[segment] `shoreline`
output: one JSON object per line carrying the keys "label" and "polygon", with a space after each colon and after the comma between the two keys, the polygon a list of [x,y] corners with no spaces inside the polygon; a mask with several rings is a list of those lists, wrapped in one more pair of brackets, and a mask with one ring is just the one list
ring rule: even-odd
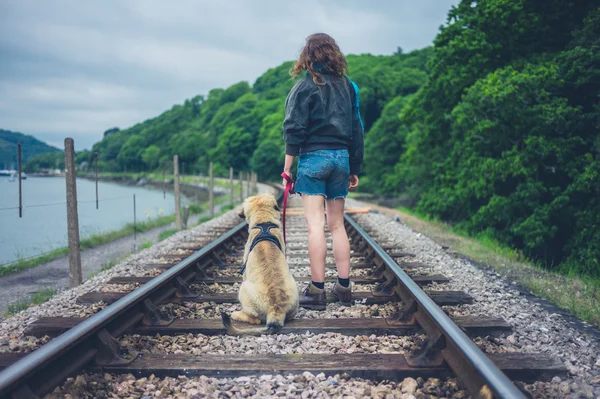
{"label": "shoreline", "polygon": [[[53,290],[52,294],[60,291],[69,286],[68,259],[67,255],[60,255],[55,258],[30,267],[0,276],[0,301],[1,319],[25,309],[31,305],[32,298],[37,294]],[[173,219],[159,226],[152,226],[145,231],[137,234],[137,240],[133,240],[133,234],[128,234],[86,249],[81,250],[82,272],[84,282],[98,273],[109,269],[126,258],[146,248],[147,244],[154,245],[159,242],[160,233],[175,229],[174,214],[164,217]],[[207,208],[207,201],[200,204],[192,204],[187,225],[189,229],[211,219]],[[215,195],[215,217],[231,208],[227,195]],[[186,183],[190,190],[205,191],[204,187]],[[234,196],[234,205],[239,205],[239,191]],[[196,205],[196,212],[192,213],[192,205]],[[13,308],[14,312],[8,312]]]}
{"label": "shoreline", "polygon": [[[67,255],[69,249],[65,246],[52,249],[38,256],[27,257],[6,263],[0,267],[0,278],[41,266]],[[120,228],[100,233],[81,239],[80,245],[81,251],[95,248],[134,234],[133,224],[128,223]],[[190,206],[190,218],[194,215],[202,212],[208,201],[208,190],[204,187],[186,183],[181,183],[182,198],[190,204],[181,204]],[[118,178],[99,176],[99,181],[108,182],[128,186],[141,186],[156,190],[167,190],[172,191],[172,184],[145,179],[142,185],[138,179],[124,177]],[[150,230],[166,226],[174,222],[175,213],[155,218],[146,222],[140,222],[136,224],[136,233],[140,234]],[[95,176],[83,175],[78,178],[89,180],[95,180]],[[62,176],[47,176],[60,178]],[[216,198],[221,197],[216,194]]]}

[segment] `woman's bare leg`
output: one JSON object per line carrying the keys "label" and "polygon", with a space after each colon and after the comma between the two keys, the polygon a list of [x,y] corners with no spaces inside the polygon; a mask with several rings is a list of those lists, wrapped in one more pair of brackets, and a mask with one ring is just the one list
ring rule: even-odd
{"label": "woman's bare leg", "polygon": [[333,252],[339,277],[344,279],[349,278],[350,270],[350,246],[344,224],[344,209],[345,201],[342,197],[341,199],[327,200],[326,203],[327,223],[332,236],[333,244]]}
{"label": "woman's bare leg", "polygon": [[327,249],[324,228],[325,219],[324,214],[324,197],[320,195],[303,195],[302,198],[305,216],[308,226],[308,249],[311,269],[312,281],[317,282],[324,282],[325,278],[325,262]]}

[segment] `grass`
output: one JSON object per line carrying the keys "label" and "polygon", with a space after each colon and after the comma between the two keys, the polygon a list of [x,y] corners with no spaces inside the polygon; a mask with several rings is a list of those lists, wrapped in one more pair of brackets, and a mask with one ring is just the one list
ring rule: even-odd
{"label": "grass", "polygon": [[600,328],[600,279],[594,279],[585,277],[559,274],[545,269],[539,264],[531,262],[519,251],[501,244],[489,234],[470,235],[440,221],[429,218],[425,215],[418,214],[406,208],[397,208],[401,221],[417,231],[431,238],[442,245],[446,245],[456,252],[460,253],[480,263],[491,266],[499,273],[526,287],[533,293],[570,312],[577,317]]}
{"label": "grass", "polygon": [[[203,224],[204,223],[212,219],[213,218],[209,216],[205,216],[200,218],[199,219],[197,223],[197,225]],[[215,216],[217,216],[216,214]]]}
{"label": "grass", "polygon": [[[101,272],[103,272],[109,270],[121,262],[122,259],[114,259],[110,261],[110,262],[102,264],[100,270],[95,271],[88,273],[87,278],[88,279],[89,279],[97,275]],[[151,242],[150,245],[152,245]]]}
{"label": "grass", "polygon": [[162,241],[177,233],[179,231],[176,229],[166,229],[168,230],[161,231],[159,234],[158,240],[161,241]]}
{"label": "grass", "polygon": [[141,250],[143,250],[151,247],[153,244],[152,242],[148,240],[141,244],[140,249]]}
{"label": "grass", "polygon": [[[163,180],[163,172],[140,172],[134,173],[126,172],[104,172],[99,174],[99,176],[105,178],[125,178],[137,180],[143,178],[160,182],[167,180],[172,181],[173,177],[172,173],[166,173]],[[180,183],[196,184],[201,183],[207,185],[209,184],[209,178],[206,176],[189,175],[180,175]],[[214,181],[214,185],[219,187],[230,188],[229,177],[219,177],[215,176]],[[234,186],[236,190],[239,186],[238,175],[234,174]],[[246,184],[246,180],[244,180],[244,187]],[[244,173],[244,178],[246,178],[246,173]]]}
{"label": "grass", "polygon": [[65,248],[59,248],[48,252],[40,256],[24,259],[0,268],[0,276],[2,276],[10,274],[37,266],[41,264],[49,262],[53,260],[68,255],[68,248],[64,247]]}
{"label": "grass", "polygon": [[30,299],[26,300],[20,300],[16,302],[9,304],[3,315],[5,318],[13,315],[34,305],[41,304],[49,300],[52,296],[56,294],[56,289],[48,288],[33,294]]}

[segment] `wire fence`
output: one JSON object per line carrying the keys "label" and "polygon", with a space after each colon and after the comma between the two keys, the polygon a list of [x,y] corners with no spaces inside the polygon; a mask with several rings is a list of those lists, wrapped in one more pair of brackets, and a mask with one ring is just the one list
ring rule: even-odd
{"label": "wire fence", "polygon": [[[79,176],[89,180],[95,180],[95,199],[84,199],[75,201],[77,205],[93,203],[99,204],[128,199],[132,198],[132,194],[103,198],[98,188],[99,182],[124,182],[137,183],[141,179],[145,179],[156,187],[162,188],[164,198],[166,198],[166,191],[174,189],[174,180],[179,178],[180,184],[199,186],[212,192],[211,197],[213,201],[210,207],[211,216],[214,216],[214,196],[230,194],[231,205],[256,189],[256,177],[248,171],[234,171],[230,169],[227,174],[222,169],[213,173],[213,183],[211,188],[209,173],[210,167],[196,164],[192,166],[182,161],[177,162],[182,175],[175,175],[175,161],[162,162],[156,171],[115,172],[107,169],[101,172],[97,161],[98,157],[97,152],[93,161],[79,171]],[[33,214],[24,211],[35,208],[48,208],[62,206],[68,209],[69,205],[65,196],[65,200],[42,203],[25,204],[27,198],[30,193],[22,191],[22,166],[19,162],[18,183],[18,206],[6,206],[0,207],[0,221],[3,214],[18,211],[19,220]],[[8,262],[0,263],[1,268],[52,254],[56,255],[65,246],[60,246],[53,249],[25,256],[20,256],[16,259]],[[136,232],[135,195],[133,193],[133,224],[134,238]],[[2,196],[9,191],[3,190]],[[39,197],[40,192],[34,194]],[[144,202],[144,196],[140,199]],[[43,230],[44,226],[38,226]],[[16,194],[13,199],[17,200]],[[64,177],[64,173],[59,175]],[[15,184],[15,192],[17,188]]]}
{"label": "wire fence", "polygon": [[[123,196],[110,198],[87,200],[78,200],[77,203],[80,204],[100,202],[105,202],[118,200],[125,199],[129,199],[132,197],[129,195],[127,196]],[[61,205],[66,206],[67,202],[63,201],[64,202],[59,202],[40,204],[24,205],[20,208],[24,210],[30,208],[48,207]],[[3,211],[21,209],[17,206],[15,207],[8,207],[0,208],[0,211]]]}
{"label": "wire fence", "polygon": [[39,253],[25,257],[21,257],[15,260],[0,264],[0,268],[13,265],[19,263],[38,258],[47,255],[55,253],[60,248],[56,248],[51,250]]}

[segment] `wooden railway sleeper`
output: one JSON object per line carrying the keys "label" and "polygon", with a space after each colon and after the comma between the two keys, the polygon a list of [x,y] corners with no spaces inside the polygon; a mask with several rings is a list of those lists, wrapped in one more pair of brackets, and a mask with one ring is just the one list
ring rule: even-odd
{"label": "wooden railway sleeper", "polygon": [[176,289],[176,293],[175,293],[178,298],[195,298],[201,294],[190,288],[187,282],[182,278],[179,275],[174,282]]}
{"label": "wooden railway sleeper", "polygon": [[144,316],[142,320],[142,324],[146,326],[166,326],[171,324],[175,318],[175,316],[171,314],[167,314],[159,309],[151,300],[147,298],[143,303],[143,310]]}
{"label": "wooden railway sleeper", "polygon": [[132,363],[138,356],[140,353],[121,348],[119,342],[105,329],[101,329],[96,335],[96,344],[97,352],[95,358],[95,364],[102,366],[113,366],[126,365]]}

